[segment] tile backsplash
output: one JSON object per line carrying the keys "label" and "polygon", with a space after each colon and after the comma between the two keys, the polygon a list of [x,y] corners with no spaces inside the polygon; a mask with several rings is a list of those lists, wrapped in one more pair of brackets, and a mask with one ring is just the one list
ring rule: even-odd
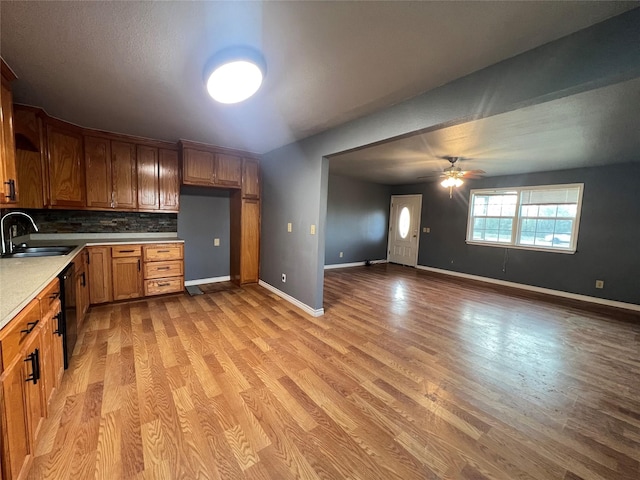
{"label": "tile backsplash", "polygon": [[[177,213],[154,213],[95,211],[40,210],[25,210],[25,212],[32,216],[41,233],[124,233],[177,232]],[[18,235],[32,233],[28,220],[23,221],[17,221],[18,229]]]}

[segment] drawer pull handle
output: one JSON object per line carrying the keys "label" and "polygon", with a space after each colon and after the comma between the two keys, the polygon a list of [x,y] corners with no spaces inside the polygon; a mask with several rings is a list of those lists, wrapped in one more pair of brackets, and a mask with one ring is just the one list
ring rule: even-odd
{"label": "drawer pull handle", "polygon": [[36,327],[39,322],[39,320],[35,320],[37,321],[27,323],[27,328],[22,330],[21,329],[21,333],[29,334]]}
{"label": "drawer pull handle", "polygon": [[31,369],[32,373],[25,378],[25,382],[33,382],[35,386],[40,378],[39,349],[36,348],[34,352],[28,355],[24,362],[31,362]]}
{"label": "drawer pull handle", "polygon": [[165,267],[157,267],[157,270],[168,270],[171,268],[167,266]]}
{"label": "drawer pull handle", "polygon": [[60,292],[54,292],[54,293],[49,295],[49,298],[53,300],[57,299],[60,295]]}
{"label": "drawer pull handle", "polygon": [[60,312],[53,317],[56,319],[57,319],[57,329],[52,333],[59,336],[62,336],[63,335],[61,322],[63,314],[61,313],[63,312]]}
{"label": "drawer pull handle", "polygon": [[171,251],[169,250],[157,250],[157,253],[168,253]]}
{"label": "drawer pull handle", "polygon": [[160,283],[156,284],[160,287],[163,287],[170,286],[170,283],[168,282],[164,282],[166,283]]}
{"label": "drawer pull handle", "polygon": [[16,201],[17,197],[16,196],[16,186],[15,179],[9,179],[3,183],[9,186],[9,194],[4,196],[11,201]]}
{"label": "drawer pull handle", "polygon": [[129,250],[118,250],[119,253],[132,253],[136,250],[132,249],[127,249]]}

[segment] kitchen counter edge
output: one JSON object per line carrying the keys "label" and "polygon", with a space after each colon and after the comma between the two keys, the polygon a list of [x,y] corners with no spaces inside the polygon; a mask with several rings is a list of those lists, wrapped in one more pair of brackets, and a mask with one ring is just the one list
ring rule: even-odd
{"label": "kitchen counter edge", "polygon": [[[79,239],[67,240],[59,239],[54,241],[50,240],[41,240],[29,242],[30,245],[76,245],[78,246],[67,255],[16,259],[8,258],[0,259],[0,330],[4,327],[46,287],[70,263],[76,258],[83,248],[90,246],[99,246],[124,244],[184,243],[184,240],[176,237],[168,237],[166,238],[89,239],[83,240]],[[25,276],[33,275],[34,271],[39,271],[31,283]]]}

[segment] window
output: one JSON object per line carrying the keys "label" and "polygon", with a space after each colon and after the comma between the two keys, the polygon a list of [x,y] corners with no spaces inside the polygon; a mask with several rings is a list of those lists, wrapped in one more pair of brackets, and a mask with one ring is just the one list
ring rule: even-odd
{"label": "window", "polygon": [[410,215],[409,210],[406,206],[402,208],[399,217],[399,233],[402,239],[406,238],[408,234],[410,226]]}
{"label": "window", "polygon": [[572,184],[485,190],[471,190],[467,235],[467,243],[494,246],[507,246],[517,248],[574,253],[576,249],[580,211],[582,199],[583,184]]}

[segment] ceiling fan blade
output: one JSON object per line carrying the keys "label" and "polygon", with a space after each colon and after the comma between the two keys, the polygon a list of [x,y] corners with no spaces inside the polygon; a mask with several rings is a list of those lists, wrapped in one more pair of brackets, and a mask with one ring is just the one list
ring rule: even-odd
{"label": "ceiling fan blade", "polygon": [[418,180],[429,179],[440,177],[445,175],[440,172],[432,172],[418,177],[417,178]]}
{"label": "ceiling fan blade", "polygon": [[478,178],[483,176],[486,172],[482,170],[471,170],[469,171],[465,171],[461,172],[464,177],[467,178]]}

